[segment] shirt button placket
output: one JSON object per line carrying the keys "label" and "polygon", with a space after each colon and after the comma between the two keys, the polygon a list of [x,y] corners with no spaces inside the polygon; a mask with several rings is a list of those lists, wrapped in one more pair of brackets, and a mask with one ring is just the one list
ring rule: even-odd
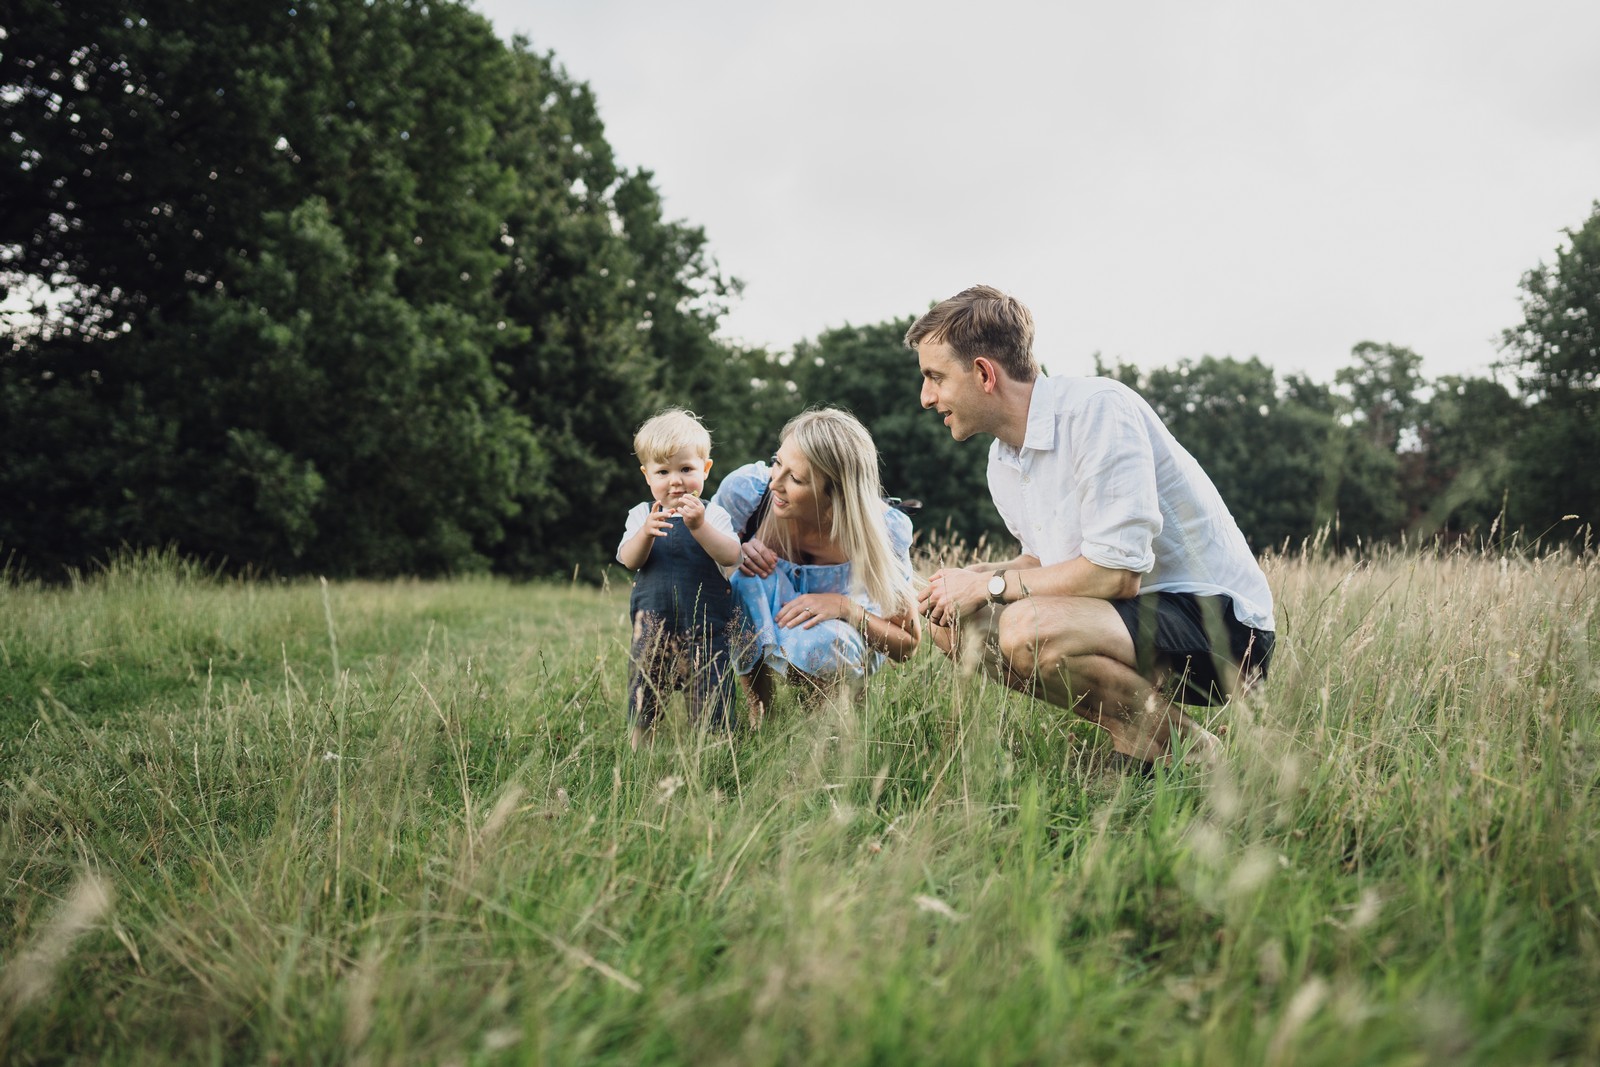
{"label": "shirt button placket", "polygon": [[[1024,456],[1022,464],[1021,484],[1024,488],[1023,498],[1027,515],[1031,518],[1037,520],[1037,503],[1034,496],[1028,488],[1031,484],[1031,463],[1028,458]],[[1043,525],[1038,521],[1033,521],[1031,525],[1035,532],[1041,531]]]}

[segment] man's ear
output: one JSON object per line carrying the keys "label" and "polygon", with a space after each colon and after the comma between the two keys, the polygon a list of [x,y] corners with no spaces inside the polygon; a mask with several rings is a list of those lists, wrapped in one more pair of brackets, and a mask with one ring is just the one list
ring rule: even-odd
{"label": "man's ear", "polygon": [[973,366],[977,372],[980,380],[980,387],[987,393],[992,393],[998,385],[999,369],[988,357],[980,356],[974,359]]}

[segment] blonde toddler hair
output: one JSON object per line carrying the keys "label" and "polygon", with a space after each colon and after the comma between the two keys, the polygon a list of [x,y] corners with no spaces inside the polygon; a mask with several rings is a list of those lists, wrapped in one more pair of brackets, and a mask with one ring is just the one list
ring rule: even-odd
{"label": "blonde toddler hair", "polygon": [[695,414],[685,409],[673,407],[662,410],[639,427],[633,439],[634,453],[644,465],[671,457],[686,448],[692,448],[701,459],[710,458],[711,439],[709,433]]}

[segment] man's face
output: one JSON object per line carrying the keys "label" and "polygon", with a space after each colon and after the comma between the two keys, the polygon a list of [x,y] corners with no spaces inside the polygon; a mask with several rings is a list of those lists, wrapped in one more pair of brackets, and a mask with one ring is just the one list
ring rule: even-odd
{"label": "man's face", "polygon": [[695,448],[684,448],[673,456],[660,458],[641,467],[648,481],[653,498],[668,510],[678,507],[687,495],[700,495],[712,461],[700,455]]}
{"label": "man's face", "polygon": [[979,432],[987,431],[990,396],[981,387],[979,372],[956,357],[948,344],[924,340],[917,347],[922,378],[921,403],[923,408],[933,408],[940,414],[955,440],[964,440]]}

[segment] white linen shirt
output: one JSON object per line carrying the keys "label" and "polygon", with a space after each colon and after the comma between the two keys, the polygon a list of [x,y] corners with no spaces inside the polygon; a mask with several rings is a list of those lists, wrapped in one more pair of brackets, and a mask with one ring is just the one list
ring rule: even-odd
{"label": "white linen shirt", "polygon": [[1231,596],[1238,621],[1259,630],[1274,630],[1272,595],[1265,576],[1214,484],[1141,396],[1115,380],[1101,377],[1036,378],[1023,445],[1018,450],[996,439],[989,450],[988,481],[995,506],[1026,555],[1036,556],[1044,567],[1082,557],[1103,567],[1141,574],[1141,592],[1167,591]]}

